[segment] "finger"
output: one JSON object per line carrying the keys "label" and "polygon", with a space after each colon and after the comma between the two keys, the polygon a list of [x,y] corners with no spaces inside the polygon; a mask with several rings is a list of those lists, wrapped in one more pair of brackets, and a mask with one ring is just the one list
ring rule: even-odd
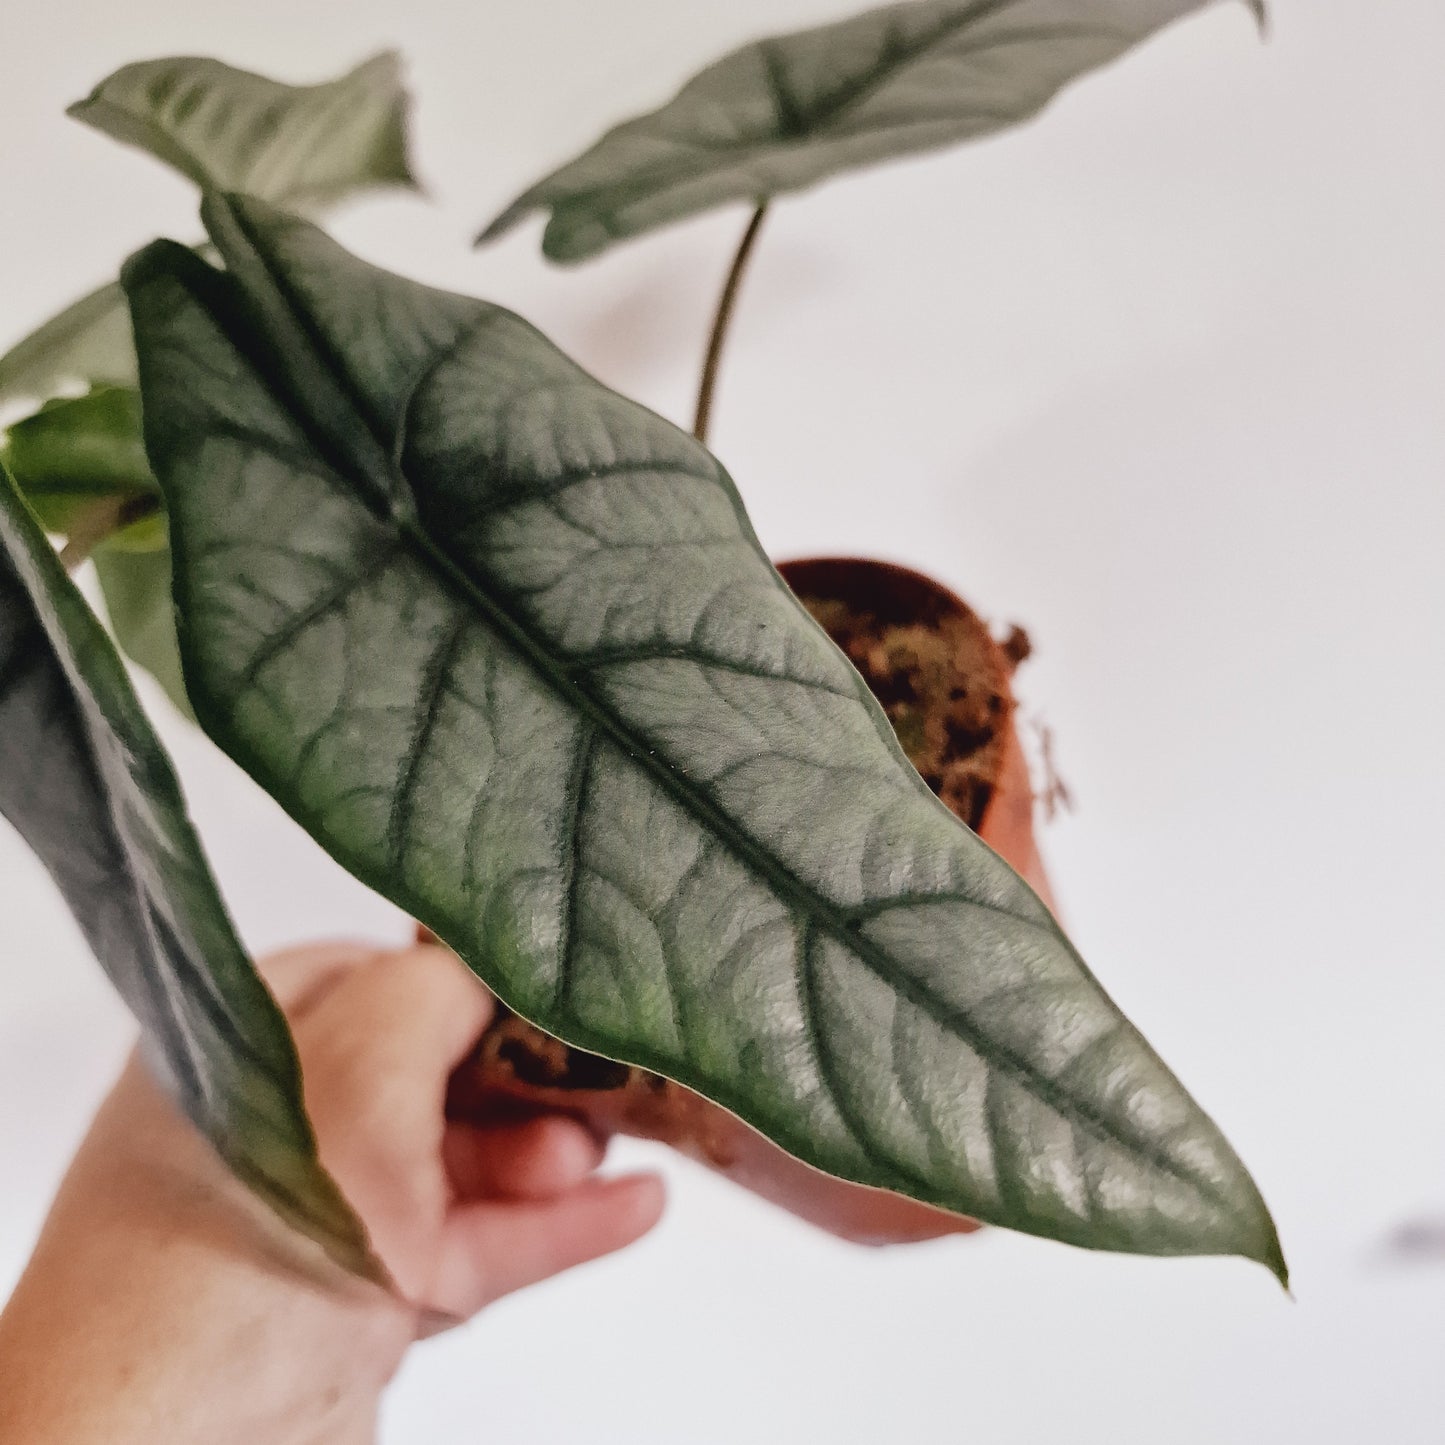
{"label": "finger", "polygon": [[602,1163],[604,1147],[584,1124],[560,1114],[546,1115],[515,1123],[477,1127],[453,1122],[448,1125],[443,1143],[443,1155],[456,1197],[461,1200],[494,1199],[545,1199],[555,1197],[577,1186]]}
{"label": "finger", "polygon": [[377,955],[348,971],[298,1020],[295,1029],[307,1108],[316,1131],[321,1160],[367,1225],[375,1246],[403,1288],[417,1283],[419,1241],[440,1224],[451,1196],[441,1158],[446,1084],[453,1065],[467,1053],[494,1013],[493,999],[453,955],[433,947],[414,947],[401,952]]}
{"label": "finger", "polygon": [[551,1201],[536,1203],[478,1203],[454,1206],[443,1229],[436,1274],[422,1302],[435,1311],[464,1320],[499,1297],[630,1245],[652,1228],[660,1218],[664,1202],[663,1182],[655,1175],[637,1175],[608,1180],[592,1180]]}

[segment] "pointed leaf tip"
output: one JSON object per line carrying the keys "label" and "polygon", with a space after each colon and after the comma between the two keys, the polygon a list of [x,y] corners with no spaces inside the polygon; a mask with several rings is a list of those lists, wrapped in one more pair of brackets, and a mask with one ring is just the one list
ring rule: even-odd
{"label": "pointed leaf tip", "polygon": [[490,243],[513,229],[529,213],[530,207],[524,200],[513,203],[499,214],[479,232],[473,244],[479,246]]}
{"label": "pointed leaf tip", "polygon": [[1287,1295],[1293,1298],[1290,1282],[1289,1268],[1282,1249],[1282,1244],[1273,1220],[1266,1212],[1269,1228],[1269,1241],[1263,1257],[1260,1261],[1271,1272]]}

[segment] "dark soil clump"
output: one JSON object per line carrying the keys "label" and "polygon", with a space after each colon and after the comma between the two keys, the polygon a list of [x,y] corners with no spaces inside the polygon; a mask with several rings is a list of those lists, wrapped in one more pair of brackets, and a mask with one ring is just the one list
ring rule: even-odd
{"label": "dark soil clump", "polygon": [[801,600],[859,671],[882,706],[904,750],[927,784],[960,819],[977,829],[992,798],[1000,768],[1003,737],[1013,709],[1009,658],[974,615],[941,616],[928,622],[892,623],[839,599],[803,595]]}

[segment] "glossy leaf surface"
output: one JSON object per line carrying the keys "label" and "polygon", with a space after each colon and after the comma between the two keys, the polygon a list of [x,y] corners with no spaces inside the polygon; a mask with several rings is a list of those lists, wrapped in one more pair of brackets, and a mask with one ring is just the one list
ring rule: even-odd
{"label": "glossy leaf surface", "polygon": [[[396,55],[382,52],[335,80],[311,86],[289,86],[208,58],[176,57],[125,65],[69,109],[68,114],[169,164],[201,186],[242,189],[300,211],[316,211],[358,192],[380,186],[415,186],[405,149],[407,100]],[[48,398],[70,382],[125,386],[135,384],[134,355],[124,298],[114,282],[83,297],[0,357],[0,400]]]}
{"label": "glossy leaf surface", "polygon": [[297,1063],[286,1024],[235,935],[195,836],[172,768],[133,695],[118,657],[7,476],[0,470],[0,811],[19,830],[55,880],[102,965],[141,1025],[145,1050],[153,1070],[233,1170],[287,1219],[319,1240],[348,1268],[375,1273],[361,1227],[319,1163],[302,1103]]}
{"label": "glossy leaf surface", "polygon": [[[662,108],[616,126],[588,150],[523,193],[483,232],[483,242],[499,235],[535,209],[550,211],[542,248],[554,261],[581,261],[626,238],[731,201],[756,202],[813,185],[839,172],[988,135],[1032,118],[1069,82],[1111,61],[1171,22],[1202,8],[1211,0],[922,0],[875,9],[847,20],[746,45],[701,72]],[[1263,19],[1262,0],[1250,4]]]}
{"label": "glossy leaf surface", "polygon": [[347,867],[435,930],[516,1010],[572,1043],[667,1074],[716,1099],[817,1167],[998,1223],[1087,1246],[1156,1253],[1242,1252],[1282,1270],[1272,1225],[1254,1185],[1221,1136],[1108,999],[1029,888],[934,798],[906,761],[868,689],[767,563],[728,475],[692,438],[593,381],[522,320],[492,305],[427,289],[360,263],[313,228],[250,201],[211,199],[206,218],[228,272],[162,241],[127,266],[152,460],[168,498],[187,684],[201,724]]}

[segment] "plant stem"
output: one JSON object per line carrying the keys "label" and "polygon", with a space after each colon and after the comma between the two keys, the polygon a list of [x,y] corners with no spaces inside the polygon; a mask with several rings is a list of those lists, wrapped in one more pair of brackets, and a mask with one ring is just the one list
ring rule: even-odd
{"label": "plant stem", "polygon": [[711,331],[700,384],[693,433],[700,442],[706,442],[714,393],[720,366],[721,355],[743,275],[769,204],[765,199],[757,206],[743,234],[720,296]]}
{"label": "plant stem", "polygon": [[88,559],[96,547],[116,532],[151,515],[159,507],[159,499],[151,493],[141,492],[104,498],[77,515],[67,534],[66,541],[59,554],[60,560],[67,572],[73,573]]}

